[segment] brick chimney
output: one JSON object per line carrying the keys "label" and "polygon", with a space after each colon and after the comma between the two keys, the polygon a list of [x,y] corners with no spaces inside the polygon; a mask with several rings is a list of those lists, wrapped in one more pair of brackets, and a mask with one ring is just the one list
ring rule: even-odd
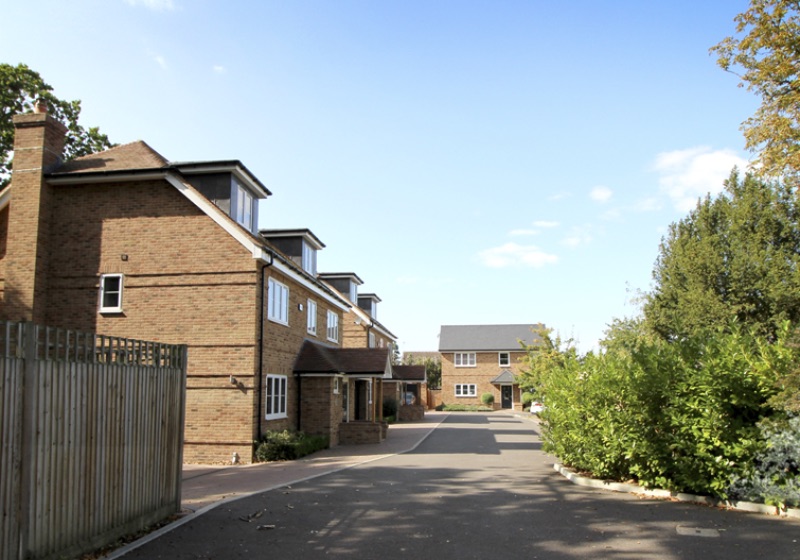
{"label": "brick chimney", "polygon": [[46,104],[40,102],[35,105],[34,113],[13,116],[15,129],[14,154],[11,183],[5,264],[5,280],[3,308],[0,312],[1,317],[10,320],[26,320],[41,323],[45,322],[47,271],[50,235],[51,187],[46,183],[44,175],[59,166],[68,128],[47,113]]}

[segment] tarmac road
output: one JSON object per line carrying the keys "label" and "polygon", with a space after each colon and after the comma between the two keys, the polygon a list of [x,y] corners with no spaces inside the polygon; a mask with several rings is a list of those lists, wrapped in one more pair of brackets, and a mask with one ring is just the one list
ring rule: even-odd
{"label": "tarmac road", "polygon": [[553,458],[541,452],[536,422],[501,413],[452,413],[415,450],[222,504],[124,555],[124,559],[288,559],[349,558],[391,560],[402,559],[622,559],[631,560],[800,558],[800,520],[724,510],[575,486],[552,470]]}

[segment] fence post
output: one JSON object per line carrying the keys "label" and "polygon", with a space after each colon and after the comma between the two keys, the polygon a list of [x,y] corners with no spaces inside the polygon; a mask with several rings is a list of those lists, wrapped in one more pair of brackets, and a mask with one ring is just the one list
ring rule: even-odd
{"label": "fence post", "polygon": [[38,334],[36,324],[29,322],[24,322],[20,324],[21,330],[20,343],[23,348],[22,356],[24,361],[23,368],[22,399],[22,426],[20,442],[20,458],[19,521],[19,547],[18,556],[20,560],[27,558],[30,548],[30,525],[34,494],[35,447],[37,363],[37,342]]}
{"label": "fence post", "polygon": [[182,483],[183,461],[183,455],[185,432],[186,396],[186,390],[188,363],[188,345],[181,345],[176,349],[180,354],[181,384],[180,397],[179,423],[178,452],[176,487],[176,500],[178,512],[182,505]]}

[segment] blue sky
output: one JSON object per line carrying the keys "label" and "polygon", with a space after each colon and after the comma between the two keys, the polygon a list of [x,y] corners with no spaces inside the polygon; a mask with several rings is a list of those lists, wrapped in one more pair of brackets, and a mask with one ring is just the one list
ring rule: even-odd
{"label": "blue sky", "polygon": [[708,49],[734,31],[734,16],[748,8],[747,0],[606,1],[346,0],[241,1],[179,0],[41,0],[35,4],[13,0],[4,6],[5,27],[0,37],[0,63],[24,63],[40,73],[62,99],[81,99],[83,126],[98,126],[116,143],[144,140],[169,160],[240,159],[274,194],[261,206],[261,228],[310,228],[327,246],[319,255],[320,271],[357,273],[365,282],[359,290],[379,295],[378,319],[397,336],[401,351],[436,350],[441,324],[544,323],[566,337],[575,337],[582,352],[594,348],[611,320],[636,313],[635,295],[651,287],[651,273],[666,226],[683,217],[701,195],[718,192],[734,165],[748,165],[740,124],[757,109],[758,98],[739,87],[737,77],[718,68]]}

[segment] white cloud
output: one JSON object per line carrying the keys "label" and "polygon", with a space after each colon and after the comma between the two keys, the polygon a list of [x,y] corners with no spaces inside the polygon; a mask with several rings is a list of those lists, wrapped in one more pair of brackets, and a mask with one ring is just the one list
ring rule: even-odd
{"label": "white cloud", "polygon": [[569,198],[573,195],[572,194],[567,192],[564,192],[560,193],[556,193],[547,197],[548,200],[553,201],[561,200],[564,199]]}
{"label": "white cloud", "polygon": [[573,227],[569,235],[562,240],[562,244],[572,248],[575,248],[579,246],[589,244],[593,238],[591,232],[592,229],[590,225],[586,225],[580,226]]}
{"label": "white cloud", "polygon": [[153,58],[158,65],[165,71],[168,67],[166,60],[162,55],[155,54],[154,53]]}
{"label": "white cloud", "polygon": [[540,231],[533,229],[514,229],[509,232],[508,236],[531,236],[538,235]]}
{"label": "white cloud", "polygon": [[542,228],[554,228],[560,226],[559,222],[553,221],[534,221],[533,224],[535,227]]}
{"label": "white cloud", "polygon": [[653,167],[661,175],[659,182],[660,188],[672,201],[677,210],[685,212],[695,207],[697,200],[709,193],[715,195],[722,191],[724,181],[736,165],[743,170],[747,168],[748,162],[731,150],[715,150],[705,146],[659,153]]}
{"label": "white cloud", "polygon": [[638,212],[647,212],[660,210],[662,207],[662,202],[658,198],[654,197],[649,197],[647,198],[641,199],[635,203],[633,209]]}
{"label": "white cloud", "polygon": [[491,268],[503,268],[515,266],[522,266],[538,268],[548,264],[555,264],[558,260],[557,255],[548,254],[537,247],[532,245],[521,245],[512,242],[493,248],[482,251],[478,254],[478,258],[482,264]]}
{"label": "white cloud", "polygon": [[224,66],[220,65],[213,65],[212,68],[213,71],[218,74],[222,74],[226,73],[226,69]]}
{"label": "white cloud", "polygon": [[603,203],[607,202],[612,196],[613,192],[608,187],[602,186],[595,186],[590,193],[590,198],[595,201]]}
{"label": "white cloud", "polygon": [[173,0],[125,0],[128,5],[135,6],[143,6],[148,9],[156,11],[171,11],[175,9],[175,5]]}

